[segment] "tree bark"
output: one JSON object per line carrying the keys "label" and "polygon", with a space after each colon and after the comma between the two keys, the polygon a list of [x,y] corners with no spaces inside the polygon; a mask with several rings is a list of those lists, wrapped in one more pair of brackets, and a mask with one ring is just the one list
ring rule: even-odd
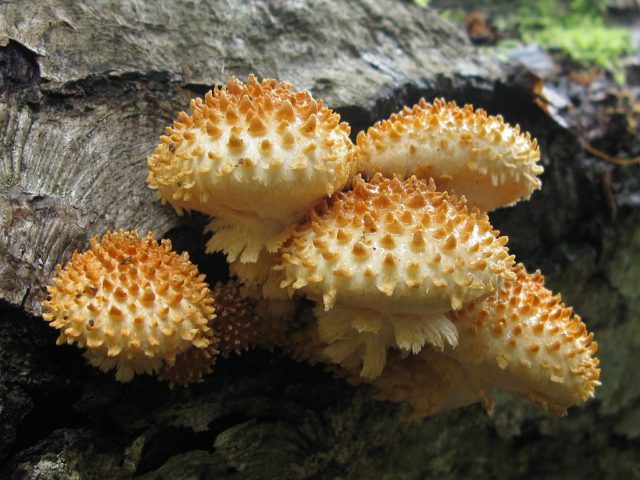
{"label": "tree bark", "polygon": [[[310,1],[147,2],[131,0],[88,6],[69,0],[0,3],[0,135],[0,460],[4,474],[13,478],[479,478],[639,476],[640,380],[634,366],[640,359],[640,297],[639,169],[621,169],[588,158],[574,134],[554,121],[535,101],[534,76],[524,68],[511,68],[481,56],[454,26],[410,2],[359,0],[350,2]],[[212,284],[228,275],[223,258],[204,254],[203,216],[178,217],[146,187],[146,160],[166,127],[191,99],[234,74],[245,80],[248,73],[290,81],[296,89],[306,88],[340,113],[356,132],[421,98],[445,97],[484,108],[530,130],[543,147],[543,189],[528,202],[492,214],[492,221],[510,240],[511,251],[531,270],[540,268],[595,332],[600,345],[603,384],[594,400],[570,411],[568,418],[555,418],[501,396],[491,418],[478,405],[411,424],[398,421],[399,406],[373,401],[370,389],[335,381],[320,368],[297,364],[277,352],[257,351],[221,362],[204,384],[175,392],[145,376],[123,385],[85,365],[79,349],[55,346],[55,333],[39,317],[45,290],[57,263],[65,263],[75,249],[84,249],[91,237],[115,228],[153,230],[157,237],[172,238],[176,250],[187,250]]]}

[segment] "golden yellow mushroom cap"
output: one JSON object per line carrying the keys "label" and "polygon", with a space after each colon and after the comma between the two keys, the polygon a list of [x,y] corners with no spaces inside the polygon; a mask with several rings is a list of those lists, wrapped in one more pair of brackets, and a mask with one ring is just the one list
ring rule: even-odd
{"label": "golden yellow mushroom cap", "polygon": [[506,282],[495,294],[451,314],[451,319],[460,331],[459,347],[447,354],[464,364],[464,368],[482,381],[489,388],[500,388],[559,414],[564,413],[568,407],[592,397],[599,382],[599,361],[595,356],[597,344],[578,315],[573,315],[573,309],[564,305],[560,297],[544,287],[544,277],[538,272],[529,275],[521,264],[513,268],[518,278]]}
{"label": "golden yellow mushroom cap", "polygon": [[71,260],[63,269],[59,264],[53,285],[48,287],[49,297],[43,304],[45,311],[42,317],[60,332],[57,344],[75,344],[86,349],[85,355],[89,362],[105,371],[115,368],[118,381],[129,381],[135,373],[154,373],[165,364],[172,365],[179,354],[192,347],[203,348],[218,342],[209,322],[215,317],[212,295],[203,277],[185,254],[179,255],[171,250],[170,240],[156,242],[151,233],[141,238],[137,232],[117,231],[91,240],[90,249],[82,253],[74,252]]}
{"label": "golden yellow mushroom cap", "polygon": [[505,278],[513,277],[510,267],[514,261],[505,245],[508,240],[493,229],[486,214],[468,210],[464,202],[445,192],[437,192],[434,185],[413,177],[404,181],[389,179],[376,175],[370,183],[355,177],[352,190],[338,193],[312,210],[309,221],[295,229],[290,240],[281,248],[282,264],[276,268],[284,270],[286,277],[281,286],[301,291],[314,300],[322,300],[327,311],[338,303],[373,309],[387,313],[423,314],[459,309],[465,304],[495,290]]}
{"label": "golden yellow mushroom cap", "polygon": [[148,160],[148,185],[157,190],[161,198],[171,203],[179,213],[184,209],[200,211],[217,217],[209,228],[215,233],[208,245],[208,251],[224,251],[231,261],[240,256],[242,261],[254,262],[263,246],[273,252],[282,240],[286,229],[302,218],[313,204],[343,187],[353,172],[353,145],[349,138],[350,128],[320,100],[315,100],[308,91],[295,92],[288,83],[267,79],[260,82],[251,74],[246,85],[232,76],[227,85],[216,88],[201,98],[192,99],[189,113],[181,113]]}
{"label": "golden yellow mushroom cap", "polygon": [[528,199],[533,191],[540,188],[542,182],[536,177],[543,172],[543,167],[537,163],[540,157],[540,152],[537,144],[528,133],[521,133],[519,126],[513,127],[506,123],[501,116],[491,116],[481,109],[474,110],[472,106],[459,107],[455,103],[437,99],[431,104],[423,100],[412,108],[407,108],[385,120],[377,123],[366,132],[360,132],[357,138],[357,170],[369,178],[378,172],[388,177],[395,175],[406,177],[413,175],[423,178],[434,178],[439,188],[465,196],[470,206],[486,211],[510,205],[521,199]]}
{"label": "golden yellow mushroom cap", "polygon": [[[443,353],[427,349],[414,356],[391,355],[383,372],[372,383],[376,389],[378,398],[395,402],[406,402],[413,408],[408,418],[420,418],[481,401],[490,412],[493,407],[491,391],[498,388],[559,415],[566,413],[566,409],[593,396],[595,388],[599,385],[599,362],[595,355],[598,346],[580,318],[576,315],[545,287],[542,275],[538,272],[529,275],[521,264],[512,268],[517,278],[507,281],[495,294],[449,314],[459,333],[459,342],[457,348],[447,348]],[[353,374],[349,380],[356,382],[363,380]]]}
{"label": "golden yellow mushroom cap", "polygon": [[413,177],[407,180],[389,179],[377,175],[369,183],[356,176],[353,190],[335,195],[312,211],[309,222],[296,228],[291,238],[282,248],[282,264],[276,267],[284,272],[282,286],[301,293],[323,305],[317,308],[319,338],[328,345],[325,352],[333,362],[342,364],[354,355],[362,359],[362,375],[374,379],[383,369],[388,346],[417,353],[428,343],[442,349],[445,344],[456,345],[457,331],[444,313],[491,293],[513,274],[510,269],[514,260],[506,247],[507,239],[493,229],[484,213],[468,210],[464,202],[445,192],[437,192],[434,185]]}

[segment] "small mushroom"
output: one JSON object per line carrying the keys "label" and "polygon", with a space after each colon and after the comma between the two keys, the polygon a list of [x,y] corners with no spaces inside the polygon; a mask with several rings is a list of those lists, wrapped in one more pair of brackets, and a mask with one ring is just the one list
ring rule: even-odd
{"label": "small mushroom", "polygon": [[290,305],[291,301],[278,301],[256,300],[243,294],[243,287],[236,279],[225,283],[219,282],[214,288],[212,293],[216,310],[215,330],[220,341],[205,348],[192,347],[176,357],[175,365],[165,365],[158,375],[159,379],[169,382],[172,388],[176,385],[185,386],[191,383],[199,383],[204,380],[204,376],[212,373],[214,365],[218,357],[227,358],[232,354],[238,355],[258,345],[270,348],[281,342],[293,313],[289,308],[281,309],[281,305]]}
{"label": "small mushroom", "polygon": [[86,349],[85,356],[90,363],[104,371],[116,369],[116,380],[127,382],[137,373],[155,373],[165,365],[173,365],[177,356],[192,347],[203,349],[217,345],[218,339],[212,325],[214,318],[214,300],[204,278],[189,260],[188,254],[179,255],[171,250],[171,241],[156,242],[150,232],[142,238],[135,232],[120,231],[90,239],[90,250],[83,253],[74,252],[71,261],[63,268],[58,264],[53,285],[48,287],[49,299],[43,302],[45,321],[60,331],[57,344],[75,344]]}

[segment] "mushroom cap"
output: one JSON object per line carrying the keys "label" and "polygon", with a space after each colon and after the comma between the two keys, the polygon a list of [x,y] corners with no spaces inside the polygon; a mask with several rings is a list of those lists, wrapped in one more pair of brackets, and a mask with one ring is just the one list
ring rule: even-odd
{"label": "mushroom cap", "polygon": [[217,348],[217,343],[212,343],[204,348],[200,348],[192,347],[177,356],[173,365],[165,364],[158,374],[158,380],[169,382],[170,388],[177,386],[186,386],[192,383],[202,383],[206,375],[213,373],[213,368],[220,352]]}
{"label": "mushroom cap", "polygon": [[458,107],[455,103],[437,99],[431,104],[422,99],[419,103],[377,123],[366,132],[360,132],[357,137],[357,170],[369,178],[378,172],[388,177],[395,175],[403,177],[415,175],[421,178],[434,178],[439,188],[465,196],[469,204],[485,211],[510,205],[521,199],[528,199],[533,191],[540,188],[542,182],[536,177],[543,172],[543,167],[537,163],[541,155],[538,146],[528,133],[521,134],[519,126],[513,127],[506,123],[501,116],[491,116],[481,109],[474,110],[472,106]]}
{"label": "mushroom cap", "polygon": [[226,283],[218,283],[213,290],[216,308],[216,329],[220,338],[220,355],[225,359],[232,353],[240,354],[255,345],[258,337],[260,320],[255,309],[255,300],[242,296],[238,284],[234,279]]}
{"label": "mushroom cap", "polygon": [[119,231],[105,234],[100,241],[97,237],[91,239],[89,250],[83,253],[74,252],[71,260],[63,269],[59,264],[53,285],[48,287],[49,299],[42,303],[46,311],[42,317],[53,327],[61,331],[57,343],[75,344],[86,349],[85,355],[89,362],[105,371],[115,368],[117,381],[129,381],[135,373],[153,373],[165,364],[172,365],[179,354],[192,347],[203,348],[216,344],[218,340],[209,324],[215,318],[212,295],[202,276],[189,260],[188,254],[179,255],[171,250],[171,242],[166,239],[157,244],[150,232],[143,238],[136,232]]}
{"label": "mushroom cap", "polygon": [[412,177],[404,181],[376,176],[368,183],[356,176],[351,191],[338,193],[312,210],[309,221],[297,227],[281,251],[283,263],[273,268],[285,270],[283,285],[293,291],[299,290],[313,300],[323,300],[325,309],[330,310],[335,303],[369,309],[388,314],[410,314],[424,316],[461,308],[464,304],[490,293],[500,286],[504,279],[513,276],[510,267],[514,261],[505,245],[508,239],[492,228],[485,213],[468,210],[464,201],[444,192],[437,192],[433,184]]}
{"label": "mushroom cap", "polygon": [[457,361],[476,378],[481,379],[487,388],[500,388],[559,414],[564,413],[568,407],[592,397],[595,389],[599,384],[599,361],[595,356],[597,344],[578,315],[573,315],[573,309],[565,306],[560,297],[544,287],[544,279],[539,271],[529,275],[522,265],[518,264],[513,269],[518,278],[506,282],[495,294],[449,315],[461,334],[458,348],[446,353]]}
{"label": "mushroom cap", "polygon": [[[215,236],[209,244],[209,251],[232,249],[230,261],[243,252],[243,260],[254,262],[262,245],[274,251],[282,240],[280,234],[303,216],[310,207],[320,199],[341,189],[349,179],[353,168],[353,144],[349,138],[350,128],[320,100],[316,101],[308,91],[294,92],[290,84],[269,79],[259,82],[251,74],[246,85],[234,77],[229,78],[228,84],[208,92],[203,99],[197,98],[191,101],[189,114],[182,112],[173,126],[168,128],[154,154],[148,158],[148,185],[157,190],[161,198],[171,203],[180,214],[183,209],[200,211],[221,218],[212,228],[224,231],[224,235]],[[234,244],[245,245],[249,240],[247,252],[233,250]]]}

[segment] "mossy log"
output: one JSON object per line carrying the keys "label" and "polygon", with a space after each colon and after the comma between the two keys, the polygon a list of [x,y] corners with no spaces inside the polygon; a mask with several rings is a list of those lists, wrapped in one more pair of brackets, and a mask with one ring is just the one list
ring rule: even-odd
{"label": "mossy log", "polygon": [[[0,379],[0,476],[11,478],[230,478],[562,478],[639,477],[640,381],[635,365],[640,361],[640,295],[640,216],[637,168],[613,173],[619,184],[614,191],[611,182],[614,166],[589,158],[573,133],[557,123],[536,103],[533,75],[480,56],[457,28],[412,2],[363,0],[348,2],[283,1],[103,2],[99,7],[66,0],[0,3]],[[233,74],[245,78],[248,73],[285,80],[310,91],[340,113],[355,133],[406,105],[440,96],[481,107],[529,130],[541,144],[544,165],[543,188],[528,202],[491,214],[492,222],[510,238],[511,250],[531,271],[539,267],[596,334],[599,343],[603,384],[594,399],[560,419],[500,395],[493,417],[477,405],[410,424],[397,419],[403,407],[372,400],[370,389],[334,380],[320,368],[296,363],[276,351],[261,350],[220,362],[204,384],[174,391],[144,375],[125,385],[85,365],[79,349],[55,346],[55,333],[39,317],[46,286],[57,264],[66,262],[74,250],[85,248],[90,238],[112,228],[136,229],[172,239],[177,250],[187,250],[212,283],[228,275],[223,257],[204,254],[204,216],[178,217],[146,188],[146,158],[169,123],[188,101]]]}

